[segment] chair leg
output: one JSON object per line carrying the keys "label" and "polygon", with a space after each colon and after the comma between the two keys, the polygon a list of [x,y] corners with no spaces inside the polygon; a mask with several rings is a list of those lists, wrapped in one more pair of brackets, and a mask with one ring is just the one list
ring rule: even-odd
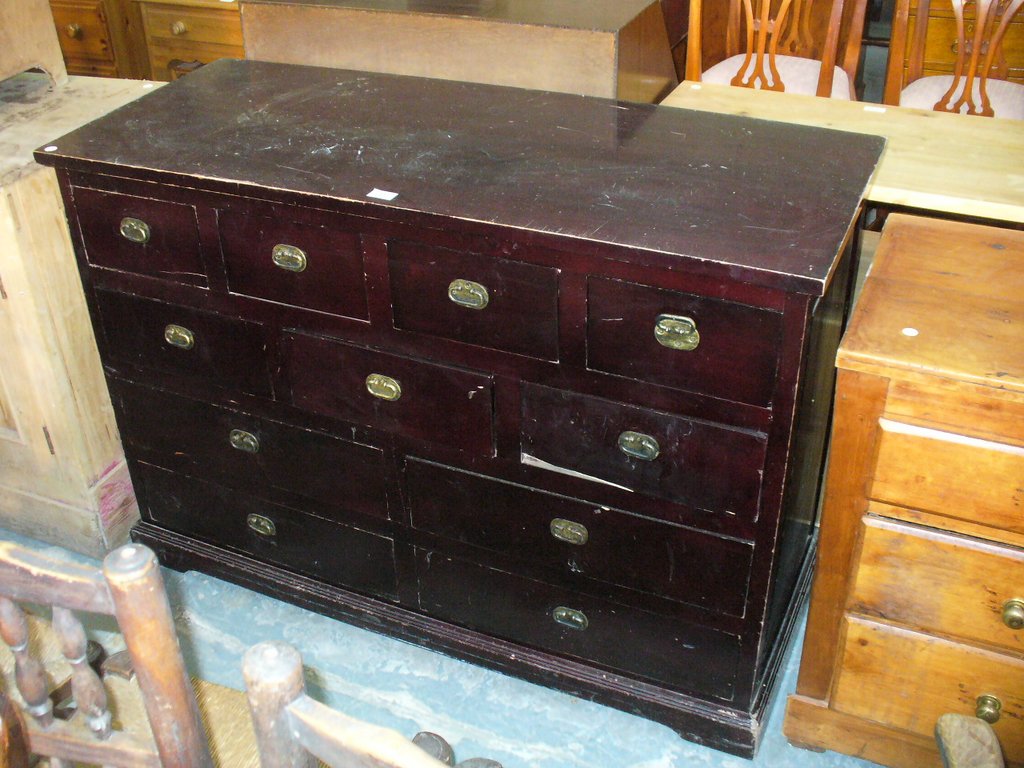
{"label": "chair leg", "polygon": [[287,706],[306,694],[301,656],[297,650],[284,642],[263,642],[249,648],[243,656],[242,671],[255,730],[262,768],[314,768],[316,762],[288,732]]}

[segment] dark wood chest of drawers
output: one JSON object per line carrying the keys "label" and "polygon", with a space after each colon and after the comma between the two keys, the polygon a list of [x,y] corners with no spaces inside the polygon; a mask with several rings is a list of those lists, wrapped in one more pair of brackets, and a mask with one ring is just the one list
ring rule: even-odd
{"label": "dark wood chest of drawers", "polygon": [[38,159],[57,166],[104,364],[144,520],[134,533],[176,568],[198,568],[373,628],[661,720],[689,738],[743,754],[753,753],[809,558],[834,357],[848,296],[851,240],[862,191],[880,152],[880,140],[685,111],[522,90],[250,62],[219,62],[40,150]]}

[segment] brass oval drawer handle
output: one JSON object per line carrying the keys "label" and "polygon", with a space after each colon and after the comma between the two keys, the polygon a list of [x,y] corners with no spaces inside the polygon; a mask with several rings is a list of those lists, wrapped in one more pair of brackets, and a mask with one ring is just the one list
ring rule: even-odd
{"label": "brass oval drawer handle", "polygon": [[272,519],[265,516],[253,513],[247,516],[247,524],[248,528],[257,534],[264,537],[272,537],[276,535],[276,526]]}
{"label": "brass oval drawer handle", "polygon": [[119,231],[122,236],[131,242],[138,244],[144,244],[148,243],[151,233],[149,225],[145,221],[132,217],[125,217],[120,221]]}
{"label": "brass oval drawer handle", "polygon": [[170,26],[171,35],[178,36],[186,35],[189,30],[186,23],[181,20],[173,22]]}
{"label": "brass oval drawer handle", "polygon": [[260,446],[258,438],[251,433],[244,430],[234,429],[229,434],[229,443],[233,448],[243,452],[254,454],[259,452]]}
{"label": "brass oval drawer handle", "polygon": [[484,309],[489,304],[489,294],[487,288],[481,284],[473,281],[462,279],[455,279],[448,286],[448,297],[454,303],[460,306],[478,310]]}
{"label": "brass oval drawer handle", "polygon": [[1018,630],[1024,628],[1024,598],[1013,598],[1004,602],[1002,613],[1002,619],[1005,625],[1011,629]]}
{"label": "brass oval drawer handle", "polygon": [[284,244],[276,244],[272,250],[272,261],[278,267],[285,270],[298,273],[304,271],[307,266],[307,255],[303,250],[295,246]]}
{"label": "brass oval drawer handle", "polygon": [[582,611],[562,606],[558,606],[552,612],[552,619],[556,622],[572,629],[579,631],[586,630],[589,625],[589,622],[586,616]]}
{"label": "brass oval drawer handle", "polygon": [[550,531],[553,537],[557,539],[577,546],[581,546],[587,543],[589,536],[588,529],[582,524],[572,521],[560,518],[554,518],[550,524]]}
{"label": "brass oval drawer handle", "polygon": [[654,336],[658,343],[670,349],[684,351],[692,351],[698,347],[700,340],[700,335],[697,329],[695,321],[689,317],[665,314],[657,315],[654,330]]}
{"label": "brass oval drawer handle", "polygon": [[193,348],[194,344],[194,335],[192,331],[182,326],[174,324],[169,324],[165,327],[164,336],[165,341],[172,346],[185,350],[189,350]]}
{"label": "brass oval drawer handle", "polygon": [[72,39],[78,39],[82,38],[83,34],[81,25],[77,23],[69,23],[65,28],[65,32],[68,37]]}
{"label": "brass oval drawer handle", "polygon": [[395,401],[399,400],[402,394],[400,383],[395,378],[380,374],[375,373],[368,375],[365,381],[366,388],[369,393],[375,397],[388,401]]}
{"label": "brass oval drawer handle", "polygon": [[1000,719],[1002,704],[998,697],[988,694],[983,694],[977,698],[976,705],[975,716],[984,721],[990,724],[994,724]]}
{"label": "brass oval drawer handle", "polygon": [[628,456],[645,461],[653,461],[660,453],[660,446],[656,439],[649,435],[633,431],[624,431],[619,435],[618,442],[619,449]]}

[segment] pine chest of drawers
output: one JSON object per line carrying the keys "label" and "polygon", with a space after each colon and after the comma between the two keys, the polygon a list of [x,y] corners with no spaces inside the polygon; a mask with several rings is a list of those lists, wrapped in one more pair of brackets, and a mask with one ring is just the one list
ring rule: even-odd
{"label": "pine chest of drawers", "polygon": [[687,737],[740,753],[753,752],[813,540],[813,516],[832,381],[832,363],[847,299],[850,246],[862,191],[879,155],[881,140],[648,106],[490,86],[225,60],[54,143],[37,157],[58,167],[95,326],[143,517],[134,533],[176,568],[199,568],[370,627],[664,721]]}
{"label": "pine chest of drawers", "polygon": [[838,356],[839,384],[821,528],[821,567],[815,576],[797,694],[789,698],[785,732],[796,743],[854,754],[884,765],[911,768],[944,765],[932,734],[942,714],[976,715],[993,724],[1009,766],[1024,766],[1024,356],[1024,232],[893,215],[889,218],[874,262]]}

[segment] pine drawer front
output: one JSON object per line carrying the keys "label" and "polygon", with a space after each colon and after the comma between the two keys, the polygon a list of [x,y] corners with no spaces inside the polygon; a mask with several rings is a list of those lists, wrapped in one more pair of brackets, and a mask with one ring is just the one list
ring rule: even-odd
{"label": "pine drawer front", "polygon": [[559,584],[571,588],[587,581],[611,584],[698,606],[712,612],[743,617],[753,551],[751,545],[644,518],[616,510],[411,458],[406,465],[406,492],[413,528],[490,551],[512,562],[517,573],[541,579],[559,576]]}
{"label": "pine drawer front", "polygon": [[397,241],[389,244],[389,269],[395,327],[546,360],[558,360],[558,273],[557,269],[409,242]]}
{"label": "pine drawer front", "polygon": [[244,56],[240,14],[236,3],[225,3],[224,8],[204,8],[163,5],[140,1],[152,78],[162,80],[172,79],[170,65],[175,60],[205,64],[220,58],[240,58]]}
{"label": "pine drawer front", "polygon": [[111,380],[111,392],[123,415],[121,437],[139,459],[174,471],[220,483],[247,493],[261,494],[271,487],[317,502],[321,508],[337,510],[341,519],[352,513],[387,520],[388,512],[385,488],[385,461],[382,449],[294,426],[234,409],[217,407],[198,401],[115,380]]}
{"label": "pine drawer front", "polygon": [[599,484],[607,484],[682,504],[694,509],[751,520],[756,519],[767,440],[766,435],[532,384],[524,384],[521,441],[522,462],[557,471],[580,475]]}
{"label": "pine drawer front", "polygon": [[852,612],[920,628],[925,631],[1001,648],[1024,657],[1024,629],[1015,625],[1024,609],[1024,550],[867,515],[862,528],[862,547],[848,608]]}
{"label": "pine drawer front", "polygon": [[113,76],[116,72],[114,52],[110,44],[110,35],[103,0],[70,0],[51,0],[50,4],[62,53],[75,74],[103,74]]}
{"label": "pine drawer front", "polygon": [[175,282],[204,287],[208,285],[207,272],[201,251],[195,207],[161,200],[75,187],[74,201],[87,257],[91,265],[160,278]]}
{"label": "pine drawer front", "polygon": [[293,405],[310,412],[341,419],[412,439],[447,445],[476,455],[490,456],[494,455],[493,400],[493,377],[486,374],[385,353],[328,339],[298,334],[286,334],[282,343]]}
{"label": "pine drawer front", "polygon": [[264,299],[284,304],[362,320],[367,320],[367,301],[360,239],[358,233],[341,228],[288,221],[283,219],[221,211],[218,216],[221,241],[230,292]]}
{"label": "pine drawer front", "polygon": [[1001,655],[932,636],[850,617],[845,622],[845,642],[841,669],[832,698],[832,706],[837,711],[931,738],[937,718],[945,713],[976,714],[979,696],[991,696],[999,701],[1000,717],[993,725],[1008,760],[1012,762],[1024,760],[1024,662],[1019,656]]}
{"label": "pine drawer front", "polygon": [[587,359],[589,368],[652,383],[763,407],[770,406],[774,394],[782,337],[782,314],[741,304],[603,278],[590,277],[588,282],[587,327]]}
{"label": "pine drawer front", "polygon": [[173,530],[187,532],[210,542],[334,584],[390,599],[397,597],[394,543],[390,538],[258,499],[224,487],[141,463],[136,465],[135,478],[141,478],[140,505],[145,518]]}
{"label": "pine drawer front", "polygon": [[111,360],[139,367],[157,373],[170,373],[189,377],[222,387],[237,389],[248,394],[269,397],[273,392],[266,360],[266,330],[257,323],[226,318],[195,309],[98,289],[96,295],[101,325]]}
{"label": "pine drawer front", "polygon": [[634,609],[433,552],[417,550],[420,608],[430,615],[516,642],[661,682],[682,690],[726,700],[731,700],[739,655],[739,638],[665,616]]}
{"label": "pine drawer front", "polygon": [[880,501],[932,512],[1020,534],[1024,532],[1024,446],[979,439],[949,432],[882,419],[878,455],[870,496]]}

